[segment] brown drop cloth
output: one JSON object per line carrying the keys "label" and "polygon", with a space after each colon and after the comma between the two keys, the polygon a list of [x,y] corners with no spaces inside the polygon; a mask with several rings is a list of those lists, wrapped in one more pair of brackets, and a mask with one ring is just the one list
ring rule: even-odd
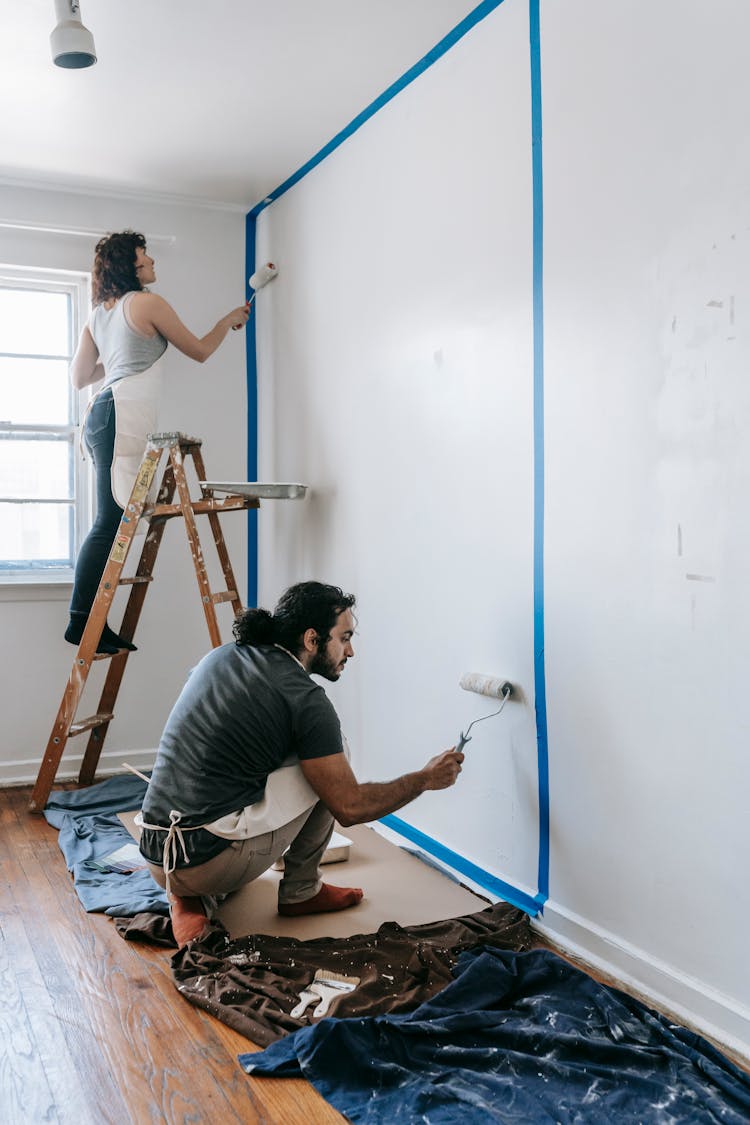
{"label": "brown drop cloth", "polygon": [[436,994],[452,980],[451,971],[462,951],[479,945],[521,951],[533,945],[528,916],[503,902],[474,914],[412,927],[403,927],[394,922],[384,923],[376,933],[342,938],[321,938],[304,941],[285,937],[250,935],[232,941],[220,923],[213,923],[208,934],[199,942],[191,942],[172,957],[172,972],[177,989],[192,1003],[204,1009],[261,1047],[313,1022],[312,1007],[298,1020],[288,1015],[319,968],[360,979],[359,987],[332,1002],[328,1015],[342,1018],[409,1011]]}

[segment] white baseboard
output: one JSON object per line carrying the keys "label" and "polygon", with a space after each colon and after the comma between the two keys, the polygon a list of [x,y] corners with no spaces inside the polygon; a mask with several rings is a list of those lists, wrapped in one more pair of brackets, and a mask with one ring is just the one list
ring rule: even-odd
{"label": "white baseboard", "polygon": [[546,939],[576,959],[598,970],[622,984],[623,990],[632,993],[682,1024],[746,1059],[750,1059],[750,1010],[704,982],[686,974],[552,901],[547,901],[542,916],[532,920],[532,928]]}
{"label": "white baseboard", "polygon": [[[97,779],[125,772],[123,762],[127,762],[142,771],[152,769],[157,750],[151,749],[110,751],[102,753],[96,773]],[[33,784],[36,780],[42,759],[20,759],[0,762],[0,787],[7,787]],[[66,753],[60,764],[55,783],[77,779],[83,757],[82,753]]]}

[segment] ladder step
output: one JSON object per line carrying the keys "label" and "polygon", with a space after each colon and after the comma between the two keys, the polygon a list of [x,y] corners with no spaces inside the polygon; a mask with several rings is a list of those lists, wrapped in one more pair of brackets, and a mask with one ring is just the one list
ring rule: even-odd
{"label": "ladder step", "polygon": [[69,738],[79,734],[112,721],[114,717],[114,713],[100,713],[78,721],[72,724],[69,730]]}
{"label": "ladder step", "polygon": [[235,600],[238,596],[236,591],[232,590],[229,590],[218,593],[212,595],[212,600],[214,604],[218,604]]}
{"label": "ladder step", "polygon": [[153,576],[130,576],[132,577],[121,578],[117,584],[121,586],[138,584],[149,583],[153,581]]}
{"label": "ladder step", "polygon": [[[206,514],[259,508],[261,502],[255,497],[231,496],[222,500],[207,498],[193,501],[190,506],[194,514]],[[157,504],[144,510],[143,516],[149,520],[173,518],[184,515],[182,505],[178,504]]]}

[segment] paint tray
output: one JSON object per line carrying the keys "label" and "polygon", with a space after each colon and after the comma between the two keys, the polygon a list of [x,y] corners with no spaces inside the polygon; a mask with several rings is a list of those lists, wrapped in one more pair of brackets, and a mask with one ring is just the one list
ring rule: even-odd
{"label": "paint tray", "polygon": [[299,499],[305,496],[307,489],[306,485],[298,483],[233,482],[200,481],[201,487],[215,491],[261,499]]}
{"label": "paint tray", "polygon": [[[321,860],[321,865],[345,861],[349,859],[350,850],[352,842],[350,839],[334,831]],[[284,870],[284,859],[282,857],[273,864],[273,870]]]}

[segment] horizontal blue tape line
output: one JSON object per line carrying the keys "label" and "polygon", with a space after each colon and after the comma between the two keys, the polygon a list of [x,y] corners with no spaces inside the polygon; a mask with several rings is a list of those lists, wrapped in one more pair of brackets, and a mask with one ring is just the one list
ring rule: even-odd
{"label": "horizontal blue tape line", "polygon": [[456,871],[468,877],[479,886],[533,916],[539,914],[544,902],[539,895],[533,897],[496,877],[420,831],[394,815],[388,815],[379,820],[382,824],[416,844],[426,853],[445,863]]}
{"label": "horizontal blue tape line", "polygon": [[501,4],[504,0],[484,0],[461,21],[422,58],[355,117],[349,124],[285,181],[252,208],[248,215],[255,216],[286,192],[321,162],[403,89],[433,64],[470,30]]}

